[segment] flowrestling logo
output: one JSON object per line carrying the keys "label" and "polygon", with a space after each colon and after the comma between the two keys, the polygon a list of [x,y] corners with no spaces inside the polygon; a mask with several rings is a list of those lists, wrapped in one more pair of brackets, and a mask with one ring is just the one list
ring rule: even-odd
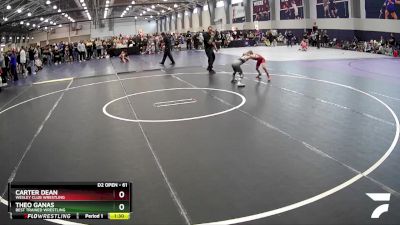
{"label": "flowrestling logo", "polygon": [[[373,200],[373,201],[380,202],[389,202],[391,194],[389,193],[367,193],[365,194]],[[389,211],[389,204],[383,204],[379,206],[372,212],[371,217],[373,219],[378,219],[384,213]]]}

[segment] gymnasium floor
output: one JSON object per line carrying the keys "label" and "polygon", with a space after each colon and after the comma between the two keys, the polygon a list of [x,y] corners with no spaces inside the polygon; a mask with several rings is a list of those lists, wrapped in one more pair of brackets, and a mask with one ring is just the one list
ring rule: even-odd
{"label": "gymnasium floor", "polygon": [[[400,60],[370,54],[345,52],[345,58],[342,50],[314,49],[306,53],[299,53],[296,48],[279,47],[275,49],[259,47],[252,50],[266,55],[273,81],[269,83],[255,81],[254,61],[244,65],[246,87],[241,89],[231,84],[231,61],[247,49],[227,49],[217,54],[215,65],[216,74],[210,76],[206,70],[206,57],[203,51],[175,52],[176,66],[158,66],[161,55],[133,56],[129,64],[120,64],[116,58],[47,67],[37,75],[4,90],[0,95],[0,191],[2,195],[0,207],[0,224],[111,224],[110,221],[86,220],[72,221],[12,221],[8,219],[6,186],[8,181],[133,181],[133,220],[112,224],[195,224],[212,222],[254,224],[400,224],[400,149],[398,145],[400,105]],[[390,202],[374,202],[365,193],[391,193]],[[371,219],[372,212],[380,205],[389,203],[389,210],[378,219]],[[295,57],[281,58],[282,52]],[[322,60],[311,54],[325,55]]]}

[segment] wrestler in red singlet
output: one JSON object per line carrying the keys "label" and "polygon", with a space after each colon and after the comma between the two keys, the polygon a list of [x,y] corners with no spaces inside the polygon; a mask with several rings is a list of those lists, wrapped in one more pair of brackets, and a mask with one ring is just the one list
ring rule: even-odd
{"label": "wrestler in red singlet", "polygon": [[258,54],[254,53],[251,54],[251,59],[255,60],[257,61],[256,68],[256,69],[259,74],[256,78],[260,80],[261,80],[261,71],[260,73],[259,68],[261,65],[266,74],[268,78],[268,82],[272,81],[271,80],[271,78],[267,70],[266,65],[266,61],[264,57]]}

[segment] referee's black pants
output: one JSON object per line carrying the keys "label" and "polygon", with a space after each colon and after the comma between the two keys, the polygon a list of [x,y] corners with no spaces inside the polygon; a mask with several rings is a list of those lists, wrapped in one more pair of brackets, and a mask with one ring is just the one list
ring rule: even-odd
{"label": "referee's black pants", "polygon": [[208,66],[207,70],[212,70],[213,68],[213,64],[215,60],[215,56],[214,52],[212,48],[206,48],[205,51],[208,58]]}
{"label": "referee's black pants", "polygon": [[173,64],[175,64],[175,62],[171,54],[171,51],[169,49],[167,50],[168,49],[164,50],[164,55],[162,60],[161,62],[163,65],[167,57],[168,55],[168,57]]}

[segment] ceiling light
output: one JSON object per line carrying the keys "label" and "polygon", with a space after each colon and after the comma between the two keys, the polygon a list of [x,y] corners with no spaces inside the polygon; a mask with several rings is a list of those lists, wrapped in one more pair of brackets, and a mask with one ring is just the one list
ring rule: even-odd
{"label": "ceiling light", "polygon": [[36,27],[36,24],[32,24],[33,27]]}
{"label": "ceiling light", "polygon": [[6,8],[8,9],[6,10],[8,10],[12,9],[11,8],[10,4],[9,6],[8,4]]}
{"label": "ceiling light", "polygon": [[82,6],[85,7],[86,5],[86,3],[83,3]]}
{"label": "ceiling light", "polygon": [[47,6],[48,5],[52,3],[48,0],[46,2]]}
{"label": "ceiling light", "polygon": [[80,0],[80,3],[84,3],[84,0]]}
{"label": "ceiling light", "polygon": [[54,11],[55,10],[58,8],[55,4],[53,7]]}
{"label": "ceiling light", "polygon": [[135,15],[135,19],[138,19],[137,15],[136,17]]}
{"label": "ceiling light", "polygon": [[23,22],[22,20],[20,23],[21,25],[25,23]]}
{"label": "ceiling light", "polygon": [[153,5],[150,7],[153,9],[156,7]]}
{"label": "ceiling light", "polygon": [[150,11],[150,8],[145,9],[148,11]]}
{"label": "ceiling light", "polygon": [[8,18],[4,17],[6,18],[3,18],[4,21],[8,21]]}
{"label": "ceiling light", "polygon": [[129,7],[128,8],[127,6],[126,11],[129,11]]}
{"label": "ceiling light", "polygon": [[19,38],[21,37],[17,37],[17,40],[21,39]]}
{"label": "ceiling light", "polygon": [[152,14],[150,17],[151,18],[153,18]]}
{"label": "ceiling light", "polygon": [[31,37],[31,40],[35,39],[33,38],[35,37]]}
{"label": "ceiling light", "polygon": [[218,1],[216,4],[216,8],[219,8],[224,7],[224,1]]}
{"label": "ceiling light", "polygon": [[42,26],[38,25],[38,29],[39,28]]}
{"label": "ceiling light", "polygon": [[144,14],[140,13],[140,17],[141,16]]}
{"label": "ceiling light", "polygon": [[58,13],[61,13],[61,9],[58,9]]}
{"label": "ceiling light", "polygon": [[203,7],[203,11],[208,11],[208,5],[204,5]]}
{"label": "ceiling light", "polygon": [[54,23],[55,27],[57,24],[58,23]]}
{"label": "ceiling light", "polygon": [[22,9],[18,9],[17,12],[20,13],[22,12]]}
{"label": "ceiling light", "polygon": [[177,8],[179,6],[176,4],[174,4],[174,8]]}
{"label": "ceiling light", "polygon": [[160,15],[160,12],[157,12],[157,15]]}
{"label": "ceiling light", "polygon": [[198,13],[198,8],[194,8],[193,13],[196,14]]}
{"label": "ceiling light", "polygon": [[132,1],[131,4],[135,4],[135,1]]}
{"label": "ceiling light", "polygon": [[28,15],[28,17],[32,16],[32,13],[30,12],[26,15]]}
{"label": "ceiling light", "polygon": [[43,21],[45,19],[42,17],[41,16],[40,21]]}
{"label": "ceiling light", "polygon": [[161,13],[165,13],[165,10],[162,10]]}
{"label": "ceiling light", "polygon": [[58,27],[62,27],[61,23],[59,26],[58,24]]}
{"label": "ceiling light", "polygon": [[185,16],[188,16],[189,15],[188,11],[185,11]]}
{"label": "ceiling light", "polygon": [[172,8],[170,7],[168,7],[168,10],[172,10]]}
{"label": "ceiling light", "polygon": [[129,5],[128,8],[132,8],[132,5]]}
{"label": "ceiling light", "polygon": [[163,0],[165,2],[168,0]]}
{"label": "ceiling light", "polygon": [[51,26],[53,23],[51,20],[50,22]]}
{"label": "ceiling light", "polygon": [[85,5],[84,9],[87,10],[87,7]]}
{"label": "ceiling light", "polygon": [[8,38],[11,40],[12,40],[12,37]]}
{"label": "ceiling light", "polygon": [[31,24],[29,22],[25,24],[28,26]]}
{"label": "ceiling light", "polygon": [[50,21],[47,19],[43,22],[47,22],[46,23]]}
{"label": "ceiling light", "polygon": [[47,30],[49,28],[46,27],[43,29]]}

